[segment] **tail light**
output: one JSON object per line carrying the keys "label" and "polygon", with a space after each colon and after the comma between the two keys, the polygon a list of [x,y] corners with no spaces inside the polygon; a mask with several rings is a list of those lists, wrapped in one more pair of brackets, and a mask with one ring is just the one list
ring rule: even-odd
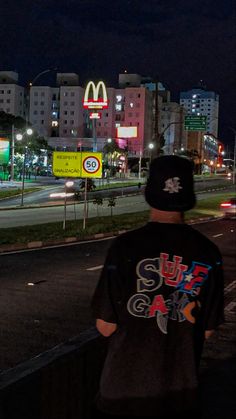
{"label": "tail light", "polygon": [[231,203],[227,202],[223,203],[220,205],[222,208],[227,208],[231,207]]}

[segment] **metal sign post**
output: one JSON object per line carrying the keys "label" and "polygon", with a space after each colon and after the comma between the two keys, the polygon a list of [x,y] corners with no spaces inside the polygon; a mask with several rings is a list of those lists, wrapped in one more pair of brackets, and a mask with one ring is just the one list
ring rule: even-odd
{"label": "metal sign post", "polygon": [[87,178],[85,178],[85,185],[84,200],[84,210],[83,225],[83,229],[87,228],[86,227],[87,210]]}

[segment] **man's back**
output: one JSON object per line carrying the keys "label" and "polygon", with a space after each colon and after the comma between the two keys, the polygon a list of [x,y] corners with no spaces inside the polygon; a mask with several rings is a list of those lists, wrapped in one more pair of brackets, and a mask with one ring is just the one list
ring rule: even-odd
{"label": "man's back", "polygon": [[188,225],[150,222],[146,226],[123,235],[115,240],[110,250],[94,298],[93,308],[95,316],[120,325],[110,339],[110,346],[101,381],[100,392],[100,409],[109,412],[111,406],[118,414],[153,415],[158,407],[159,414],[165,414],[168,410],[176,412],[192,408],[196,397],[197,385],[197,368],[204,339],[204,331],[216,327],[222,319],[222,294],[219,290],[218,280],[223,285],[221,273],[221,256],[216,246],[205,237]]}

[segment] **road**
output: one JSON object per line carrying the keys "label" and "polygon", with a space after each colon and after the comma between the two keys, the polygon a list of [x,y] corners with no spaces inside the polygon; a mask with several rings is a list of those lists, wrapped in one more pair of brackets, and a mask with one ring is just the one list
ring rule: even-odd
{"label": "road", "polygon": [[[4,211],[0,211],[0,228],[7,228],[20,226],[41,224],[59,221],[63,222],[64,216],[64,206],[60,205],[56,206],[52,205],[47,207],[7,209],[4,209]],[[117,197],[115,206],[112,211],[114,215],[148,210],[149,207],[145,200],[143,193],[127,196],[124,195]],[[70,204],[66,205],[66,220],[76,220],[83,219],[84,215],[84,205],[83,201],[78,203]],[[104,203],[99,209],[99,216],[108,216],[111,214],[111,210],[108,206],[108,200],[104,198]],[[89,203],[89,211],[88,213],[89,217],[97,217],[97,207],[91,200]],[[197,199],[199,200],[211,196],[212,193],[216,194],[217,192],[197,193]]]}
{"label": "road", "polygon": [[[80,333],[93,325],[90,310],[90,301],[102,267],[107,249],[112,239],[107,239],[94,242],[84,242],[79,244],[63,246],[54,248],[20,252],[0,255],[1,266],[0,295],[1,300],[0,309],[0,328],[1,332],[0,369],[6,369],[34,356]],[[206,358],[227,359],[235,355],[236,295],[235,224],[235,220],[220,220],[196,225],[197,229],[203,232],[219,246],[222,252],[225,264],[225,296],[226,324],[222,327],[218,341],[211,340],[207,349]]]}
{"label": "road", "polygon": [[[63,205],[63,201],[62,197],[59,201],[50,197],[50,194],[64,192],[64,188],[63,184],[64,180],[60,179],[58,181],[49,178],[49,180],[44,179],[37,183],[33,184],[27,184],[26,187],[25,192],[27,192],[27,188],[31,186],[38,186],[43,188],[42,190],[35,192],[29,193],[25,193],[23,202],[24,206],[39,205],[54,205],[59,203]],[[206,179],[195,181],[195,190],[199,192],[206,189],[218,187],[227,187],[231,185],[228,179],[223,177],[224,178],[213,179],[209,178],[207,181]],[[89,195],[92,200],[94,195],[100,194],[104,197],[108,197],[112,194],[121,195],[134,192],[134,193],[138,191],[138,178],[136,181],[136,185],[132,186],[126,186],[122,188],[111,190],[106,190],[96,191]],[[6,199],[0,201],[0,208],[9,208],[13,206],[19,207],[21,204],[21,195]],[[74,179],[76,190],[79,190],[80,181]],[[97,179],[96,182],[97,185],[102,185],[102,182],[107,182],[103,180]],[[116,183],[122,179],[112,179],[109,184]],[[135,182],[135,179],[131,179],[131,180]],[[22,186],[19,183],[18,187]]]}

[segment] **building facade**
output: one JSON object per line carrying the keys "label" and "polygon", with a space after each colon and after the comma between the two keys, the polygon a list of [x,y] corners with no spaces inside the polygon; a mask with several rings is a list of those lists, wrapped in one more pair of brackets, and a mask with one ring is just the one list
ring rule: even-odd
{"label": "building facade", "polygon": [[182,105],[187,112],[187,114],[193,114],[198,116],[203,115],[201,116],[206,116],[207,120],[207,126],[206,133],[213,134],[216,138],[218,135],[218,128],[219,106],[219,95],[212,91],[208,91],[201,89],[194,89],[180,93],[180,105]]}
{"label": "building facade", "polygon": [[18,83],[18,73],[11,71],[0,71],[0,111],[11,114],[17,117],[25,118],[26,109],[25,106],[25,91],[24,87],[20,86]]}
{"label": "building facade", "polygon": [[[95,135],[98,151],[102,151],[107,141],[115,141],[121,148],[125,148],[130,158],[148,157],[150,153],[149,143],[155,143],[157,135],[165,140],[163,150],[165,154],[172,154],[192,150],[197,152],[201,161],[211,161],[217,151],[217,143],[219,98],[216,93],[198,89],[194,89],[180,93],[180,104],[171,101],[170,93],[160,82],[154,81],[149,77],[144,77],[138,74],[119,73],[119,88],[107,87],[108,107],[99,112],[99,118],[95,121],[91,119],[91,112],[83,107],[85,88],[79,85],[79,76],[75,73],[57,73],[55,86],[38,86],[32,84],[26,96],[24,87],[18,85],[18,74],[14,72],[6,72],[0,72],[0,110],[17,116],[21,116],[31,123],[34,129],[41,136],[46,138],[48,142],[54,149],[69,150],[93,150]],[[203,115],[207,116],[207,130],[203,133],[191,133],[184,130],[184,117],[188,114]]]}

